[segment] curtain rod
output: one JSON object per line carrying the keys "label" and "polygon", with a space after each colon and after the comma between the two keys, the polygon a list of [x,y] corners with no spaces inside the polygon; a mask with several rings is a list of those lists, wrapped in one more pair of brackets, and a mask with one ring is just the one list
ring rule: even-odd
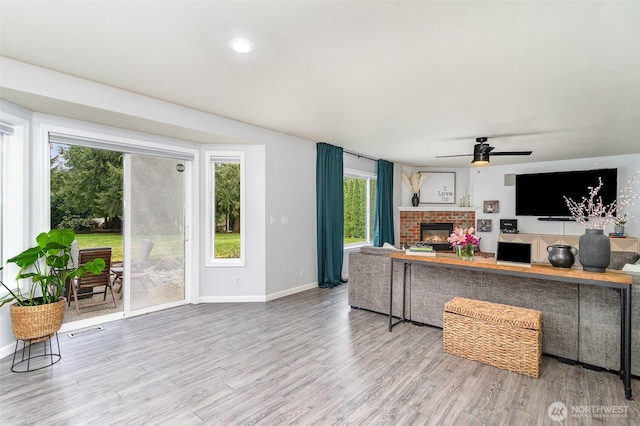
{"label": "curtain rod", "polygon": [[359,158],[363,158],[376,162],[379,160],[364,155],[349,151],[343,149],[343,152],[357,157]]}

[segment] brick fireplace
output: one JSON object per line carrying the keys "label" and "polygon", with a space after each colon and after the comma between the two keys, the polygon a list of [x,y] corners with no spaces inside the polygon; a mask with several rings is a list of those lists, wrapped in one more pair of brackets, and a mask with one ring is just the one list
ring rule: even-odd
{"label": "brick fireplace", "polygon": [[400,210],[400,245],[405,243],[412,245],[420,241],[421,233],[421,223],[451,223],[455,226],[466,228],[471,226],[475,226],[475,211],[439,211],[417,210]]}

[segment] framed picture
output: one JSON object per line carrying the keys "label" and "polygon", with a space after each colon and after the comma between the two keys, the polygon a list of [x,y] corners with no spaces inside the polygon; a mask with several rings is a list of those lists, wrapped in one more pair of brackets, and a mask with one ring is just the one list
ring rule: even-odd
{"label": "framed picture", "polygon": [[487,214],[488,213],[498,213],[499,211],[499,201],[495,200],[491,200],[487,201],[483,201],[483,213]]}
{"label": "framed picture", "polygon": [[420,204],[456,204],[455,187],[455,172],[419,172],[426,176],[420,192]]}
{"label": "framed picture", "polygon": [[481,232],[491,232],[492,230],[492,219],[477,219],[477,222],[476,231]]}

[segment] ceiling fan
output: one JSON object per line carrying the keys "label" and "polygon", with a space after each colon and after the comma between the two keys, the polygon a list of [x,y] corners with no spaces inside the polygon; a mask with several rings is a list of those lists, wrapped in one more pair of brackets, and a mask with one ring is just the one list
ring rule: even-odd
{"label": "ceiling fan", "polygon": [[467,156],[473,156],[472,164],[479,165],[485,165],[489,163],[490,156],[523,155],[531,155],[533,151],[516,151],[496,152],[492,152],[494,148],[487,143],[488,137],[478,137],[476,140],[477,144],[475,144],[473,154],[464,154],[454,155],[438,156],[435,158],[445,158]]}

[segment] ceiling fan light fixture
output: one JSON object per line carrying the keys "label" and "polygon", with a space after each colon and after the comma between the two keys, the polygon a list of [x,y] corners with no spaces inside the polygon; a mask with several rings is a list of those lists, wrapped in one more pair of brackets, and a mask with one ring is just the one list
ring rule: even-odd
{"label": "ceiling fan light fixture", "polygon": [[489,152],[478,151],[474,153],[474,157],[472,162],[470,163],[477,166],[481,166],[486,165],[490,163],[489,158]]}

